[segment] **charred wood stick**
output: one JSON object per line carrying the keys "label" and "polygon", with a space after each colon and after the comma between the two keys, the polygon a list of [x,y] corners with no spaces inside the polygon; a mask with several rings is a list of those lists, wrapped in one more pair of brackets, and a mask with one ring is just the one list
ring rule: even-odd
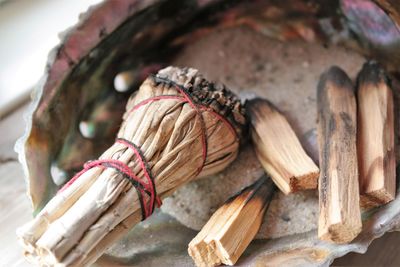
{"label": "charred wood stick", "polygon": [[199,233],[189,244],[188,251],[197,266],[216,266],[221,264],[234,265],[257,233],[261,224],[266,210],[270,202],[275,187],[269,177],[263,176],[255,183],[246,188],[226,201],[226,203],[217,210]]}
{"label": "charred wood stick", "polygon": [[364,207],[371,207],[380,205],[391,201],[395,198],[396,182],[394,132],[394,122],[393,95],[389,83],[388,78],[383,68],[375,62],[367,62],[363,67],[358,77],[358,88],[357,92],[358,102],[358,153],[359,171],[360,175],[359,180],[360,184],[361,204]]}
{"label": "charred wood stick", "polygon": [[320,209],[318,231],[319,238],[337,243],[346,243],[351,241],[358,235],[361,230],[361,216],[359,206],[359,193],[357,160],[356,139],[357,130],[356,115],[356,103],[353,86],[351,81],[344,71],[339,68],[334,66],[321,76],[318,86],[317,100],[318,104],[318,123],[319,159],[321,171],[319,181],[319,205]]}
{"label": "charred wood stick", "polygon": [[248,107],[251,119],[251,134],[258,158],[264,168],[271,176],[273,180],[280,190],[286,194],[300,190],[307,189],[316,189],[319,172],[318,167],[306,153],[292,128],[282,113],[279,112],[269,101],[261,99],[255,99],[250,101]]}

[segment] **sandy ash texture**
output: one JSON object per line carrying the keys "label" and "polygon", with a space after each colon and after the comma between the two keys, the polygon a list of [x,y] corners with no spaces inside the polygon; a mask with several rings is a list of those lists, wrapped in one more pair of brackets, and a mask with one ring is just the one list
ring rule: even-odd
{"label": "sandy ash texture", "polygon": [[[250,29],[244,28],[231,28],[214,32],[187,46],[173,64],[180,66],[189,66],[199,69],[208,79],[224,83],[232,90],[242,95],[253,93],[271,100],[287,117],[304,146],[314,160],[318,159],[318,153],[316,135],[316,88],[320,74],[332,65],[337,65],[344,69],[353,80],[365,60],[361,56],[350,50],[334,46],[326,47],[321,45],[301,42],[282,42],[270,39]],[[211,215],[230,195],[256,180],[263,172],[250,145],[245,145],[238,158],[227,170],[216,176],[204,178],[189,184],[181,188],[171,197],[165,200],[161,210],[170,214],[189,227],[198,230],[203,226]],[[307,191],[285,196],[280,193],[276,193],[267,213],[263,224],[258,234],[258,238],[274,238],[308,231],[317,228],[318,206],[317,191]]]}

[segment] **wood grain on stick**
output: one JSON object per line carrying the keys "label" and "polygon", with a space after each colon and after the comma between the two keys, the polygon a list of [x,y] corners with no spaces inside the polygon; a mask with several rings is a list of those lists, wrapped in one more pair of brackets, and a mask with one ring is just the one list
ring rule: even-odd
{"label": "wood grain on stick", "polygon": [[217,210],[194,239],[189,244],[188,251],[197,266],[217,266],[223,264],[230,265],[234,265],[257,233],[264,217],[264,214],[270,202],[275,187],[269,177],[263,176],[257,182],[241,191],[236,195],[232,197],[222,206]]}
{"label": "wood grain on stick", "polygon": [[319,238],[337,243],[346,243],[351,241],[358,235],[361,230],[362,225],[359,204],[359,192],[357,158],[356,141],[357,128],[356,115],[356,103],[353,86],[351,81],[345,72],[338,67],[334,66],[322,75],[319,82],[317,91],[318,113],[318,131],[320,172],[319,185],[319,205],[320,209],[318,229],[318,234]]}
{"label": "wood grain on stick", "polygon": [[256,151],[259,159],[266,172],[270,174],[273,180],[280,190],[286,194],[300,190],[307,189],[315,189],[317,185],[319,170],[311,158],[307,155],[295,133],[283,114],[278,111],[269,101],[261,99],[250,100],[248,105],[251,121],[251,134]]}
{"label": "wood grain on stick", "polygon": [[387,75],[384,70],[378,63],[372,61],[366,63],[359,74],[358,79],[358,88],[357,92],[358,106],[358,157],[360,177],[359,179],[360,185],[361,203],[363,207],[371,207],[380,205],[391,201],[395,198],[396,184],[394,121],[393,96]]}

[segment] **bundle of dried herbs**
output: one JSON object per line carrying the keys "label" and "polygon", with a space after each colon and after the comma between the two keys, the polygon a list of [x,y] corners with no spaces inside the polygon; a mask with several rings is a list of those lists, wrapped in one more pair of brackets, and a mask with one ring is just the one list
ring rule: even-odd
{"label": "bundle of dried herbs", "polygon": [[24,247],[26,257],[38,264],[53,266],[78,266],[92,264],[108,248],[131,229],[135,224],[151,215],[156,205],[161,205],[161,199],[171,194],[175,189],[199,176],[205,176],[222,170],[236,158],[245,121],[244,112],[239,100],[228,90],[221,86],[208,82],[194,69],[169,67],[146,79],[137,92],[129,101],[116,142],[96,160],[87,163],[81,172],[71,179],[34,219],[18,230],[18,235]]}

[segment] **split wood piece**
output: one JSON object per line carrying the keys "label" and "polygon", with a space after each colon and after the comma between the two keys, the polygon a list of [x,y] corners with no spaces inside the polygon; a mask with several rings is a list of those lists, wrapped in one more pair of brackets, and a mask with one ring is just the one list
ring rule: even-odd
{"label": "split wood piece", "polygon": [[248,105],[251,121],[251,134],[257,155],[266,172],[270,174],[273,180],[282,192],[286,194],[297,191],[307,189],[315,189],[317,185],[319,170],[317,166],[313,161],[306,153],[295,133],[286,119],[269,101],[262,99],[256,99],[249,101]]}
{"label": "split wood piece", "polygon": [[255,183],[240,192],[226,201],[226,203],[217,210],[194,239],[190,243],[188,249],[189,254],[192,258],[197,266],[216,266],[221,264],[234,265],[257,233],[264,217],[264,214],[270,202],[275,187],[270,178],[264,175]]}
{"label": "split wood piece", "polygon": [[[203,176],[218,172],[225,168],[237,156],[242,129],[245,123],[244,113],[239,100],[229,91],[205,80],[195,69],[183,69],[170,67],[160,71],[155,77],[150,77],[143,83],[138,92],[130,98],[118,137],[127,141],[114,143],[100,158],[106,162],[118,162],[129,167],[132,174],[127,178],[114,168],[96,167],[85,172],[71,185],[57,194],[32,221],[18,230],[18,236],[24,248],[26,257],[43,266],[84,266],[93,263],[116,241],[132,228],[141,218],[140,199],[135,186],[129,181],[135,177],[145,184],[150,185],[146,173],[152,174],[158,195],[162,198],[167,196],[178,187],[198,176]],[[136,144],[142,153],[138,155],[129,143]],[[143,194],[145,204],[149,203],[149,195]]]}
{"label": "split wood piece", "polygon": [[317,100],[318,104],[318,125],[319,159],[321,171],[319,181],[319,204],[320,212],[319,216],[318,235],[320,239],[331,241],[337,243],[347,243],[351,241],[358,235],[362,228],[360,208],[359,207],[359,192],[357,158],[356,141],[357,128],[356,117],[356,103],[353,86],[351,81],[344,71],[334,65],[325,73],[321,77],[318,86]]}
{"label": "split wood piece", "polygon": [[366,208],[371,207],[378,206],[393,200],[396,192],[396,171],[395,152],[393,95],[389,83],[388,78],[384,70],[378,63],[372,61],[366,63],[359,74],[357,95],[358,99],[358,152],[360,192],[361,196],[361,205]]}

